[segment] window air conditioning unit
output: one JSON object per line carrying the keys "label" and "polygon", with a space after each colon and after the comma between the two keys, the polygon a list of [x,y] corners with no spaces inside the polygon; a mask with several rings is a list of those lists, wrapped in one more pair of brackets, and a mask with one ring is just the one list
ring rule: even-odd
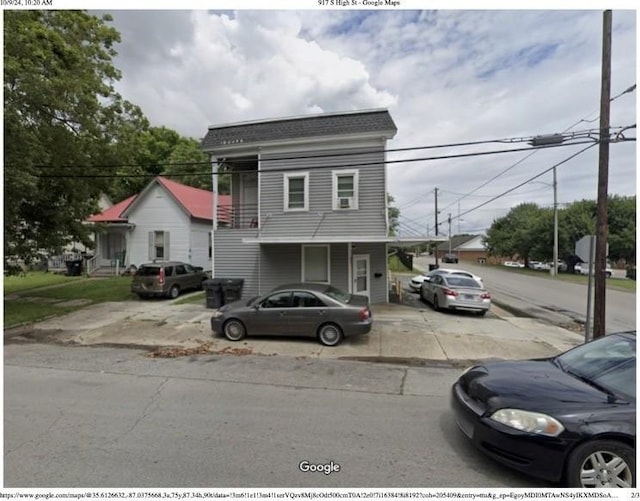
{"label": "window air conditioning unit", "polygon": [[344,209],[351,208],[353,205],[353,201],[352,197],[342,197],[344,198],[339,198],[339,208]]}

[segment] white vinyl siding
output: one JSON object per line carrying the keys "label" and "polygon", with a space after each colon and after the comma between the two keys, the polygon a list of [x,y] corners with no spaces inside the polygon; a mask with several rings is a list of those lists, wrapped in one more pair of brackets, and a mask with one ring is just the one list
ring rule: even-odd
{"label": "white vinyl siding", "polygon": [[330,279],[330,249],[328,245],[315,245],[311,246],[302,246],[302,282],[329,283]]}
{"label": "white vinyl siding", "polygon": [[354,210],[358,209],[358,198],[359,174],[357,170],[341,170],[337,171],[332,171],[332,184],[333,206],[333,210]]}
{"label": "white vinyl siding", "polygon": [[284,174],[284,196],[285,194],[284,207],[284,211],[308,211],[309,205],[309,172],[299,172],[297,173],[290,173]]}

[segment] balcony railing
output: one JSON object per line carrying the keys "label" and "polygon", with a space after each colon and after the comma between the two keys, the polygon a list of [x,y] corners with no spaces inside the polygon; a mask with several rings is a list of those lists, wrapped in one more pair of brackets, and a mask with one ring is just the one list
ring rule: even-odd
{"label": "balcony railing", "polygon": [[258,228],[258,204],[252,204],[241,205],[237,204],[232,204],[230,205],[218,205],[217,213],[218,227],[225,227],[239,229]]}

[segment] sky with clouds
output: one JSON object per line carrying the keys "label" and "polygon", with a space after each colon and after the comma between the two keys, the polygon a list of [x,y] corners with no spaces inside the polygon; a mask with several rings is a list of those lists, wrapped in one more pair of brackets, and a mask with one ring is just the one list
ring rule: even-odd
{"label": "sky with clouds", "polygon": [[[125,98],[141,107],[154,126],[167,126],[188,137],[203,138],[209,125],[317,113],[388,107],[399,131],[387,148],[394,149],[597,129],[600,108],[603,16],[601,10],[353,10],[336,8],[317,10],[110,10],[122,38],[115,63],[124,75],[116,87]],[[452,232],[480,233],[519,202],[531,201],[547,207],[553,204],[551,172],[494,202],[485,203],[584,148],[585,144],[547,150],[440,160],[392,163],[388,166],[389,190],[401,211],[401,235],[412,236],[434,231],[434,187],[439,189],[440,222],[452,213]],[[613,10],[611,97],[615,97],[636,83],[637,64],[636,13],[632,10]],[[595,147],[557,167],[559,204],[597,196],[598,148]],[[622,195],[636,194],[636,143],[630,141],[610,146],[609,192]],[[513,145],[497,144],[389,153],[389,160],[406,159],[504,149]],[[617,97],[611,104],[611,126],[628,126],[636,123],[636,90]],[[635,137],[635,130],[629,130],[626,137]]]}

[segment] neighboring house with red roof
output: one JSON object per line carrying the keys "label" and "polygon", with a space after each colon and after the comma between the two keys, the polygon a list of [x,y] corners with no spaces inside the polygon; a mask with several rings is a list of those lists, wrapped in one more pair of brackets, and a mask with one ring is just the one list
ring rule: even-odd
{"label": "neighboring house with red roof", "polygon": [[[137,266],[155,259],[182,261],[211,270],[211,236],[213,216],[213,192],[196,188],[160,176],[155,178],[138,194],[130,197],[88,218],[87,222],[101,226],[97,230],[94,256],[87,264],[87,272],[91,274],[96,269],[117,265],[122,269],[133,265]],[[218,195],[218,205],[231,206],[229,195]],[[223,225],[230,218],[224,209],[218,209],[218,218]]]}

